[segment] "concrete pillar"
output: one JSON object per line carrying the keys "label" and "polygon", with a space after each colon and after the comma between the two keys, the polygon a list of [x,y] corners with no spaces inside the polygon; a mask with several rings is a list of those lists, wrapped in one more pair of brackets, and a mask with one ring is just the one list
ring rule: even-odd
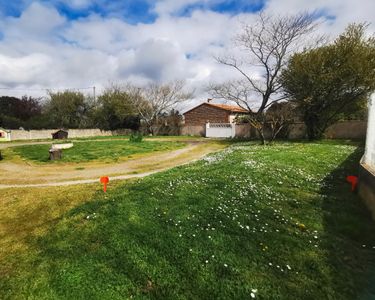
{"label": "concrete pillar", "polygon": [[371,97],[369,101],[368,110],[368,122],[366,140],[365,154],[364,155],[363,163],[375,169],[375,92]]}
{"label": "concrete pillar", "polygon": [[373,94],[369,102],[369,109],[368,122],[366,142],[365,153],[361,162],[359,170],[359,194],[371,212],[374,220],[375,220],[375,94]]}

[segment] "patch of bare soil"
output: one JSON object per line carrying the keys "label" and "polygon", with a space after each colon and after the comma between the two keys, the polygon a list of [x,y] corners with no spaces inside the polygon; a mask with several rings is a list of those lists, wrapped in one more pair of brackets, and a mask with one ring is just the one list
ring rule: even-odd
{"label": "patch of bare soil", "polygon": [[79,164],[74,163],[64,164],[38,165],[25,162],[0,162],[0,188],[38,186],[54,186],[90,183],[98,181],[100,176],[110,176],[111,180],[141,177],[199,159],[211,152],[216,151],[224,147],[223,145],[212,141],[202,142],[193,142],[187,142],[188,146],[182,149],[167,152],[153,153],[125,161],[111,164],[98,162],[85,163]]}

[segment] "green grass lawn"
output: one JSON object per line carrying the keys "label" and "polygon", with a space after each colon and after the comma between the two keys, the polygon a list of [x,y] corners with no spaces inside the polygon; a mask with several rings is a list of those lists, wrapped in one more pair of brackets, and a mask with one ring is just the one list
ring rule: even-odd
{"label": "green grass lawn", "polygon": [[[95,160],[116,161],[123,157],[127,157],[138,154],[143,154],[158,151],[167,151],[182,148],[187,145],[183,142],[171,141],[143,141],[139,143],[133,143],[126,140],[99,140],[95,141],[85,141],[73,142],[74,146],[72,148],[63,150],[63,158],[58,161],[53,161],[53,163],[66,162],[86,162]],[[34,145],[17,146],[4,150],[4,159],[11,158],[15,155],[17,155],[24,159],[43,163],[50,162],[48,150],[49,150],[52,144],[38,144]]]}
{"label": "green grass lawn", "polygon": [[[7,201],[0,211],[7,218],[3,221],[2,248],[24,233],[23,246],[4,252],[0,266],[0,298],[31,299],[247,299],[259,299],[374,299],[375,261],[375,225],[357,195],[350,192],[350,186],[344,181],[347,175],[356,175],[358,162],[362,153],[361,147],[332,143],[286,143],[266,147],[241,143],[187,166],[180,167],[139,180],[110,186],[106,195],[98,190],[85,197],[82,190],[75,187],[65,195],[61,190],[58,195],[59,207],[77,194],[81,200],[75,207],[38,223],[44,230],[30,229],[33,220],[49,214],[53,215],[52,201],[42,201],[28,214],[24,205],[16,214],[16,209],[22,202],[16,191],[7,191]],[[52,196],[42,189],[39,198]]]}
{"label": "green grass lawn", "polygon": [[[112,135],[110,136],[95,136],[81,137],[69,138],[65,140],[51,140],[51,138],[41,139],[14,140],[10,141],[1,141],[0,139],[0,144],[9,144],[26,143],[31,142],[29,143],[40,142],[49,142],[47,141],[55,142],[59,142],[61,143],[73,141],[108,140],[129,139],[130,135]],[[162,139],[171,140],[199,140],[203,138],[199,136],[190,136],[186,135],[186,136],[182,135],[176,136],[161,136],[157,135],[153,136],[148,136],[146,135],[142,137],[146,140]]]}

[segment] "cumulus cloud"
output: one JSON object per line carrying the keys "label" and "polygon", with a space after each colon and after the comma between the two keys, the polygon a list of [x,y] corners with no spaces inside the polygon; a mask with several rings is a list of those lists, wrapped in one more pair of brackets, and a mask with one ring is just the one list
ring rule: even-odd
{"label": "cumulus cloud", "polygon": [[0,82],[7,85],[15,86],[19,83],[28,84],[32,84],[36,81],[46,84],[49,81],[43,75],[48,68],[52,66],[52,59],[48,56],[43,54],[33,53],[25,56],[14,58],[9,56],[5,56],[0,54],[0,68],[3,72],[0,72]]}
{"label": "cumulus cloud", "polygon": [[[238,14],[211,11],[210,7],[224,1],[214,0],[177,0],[149,1],[151,12],[158,14],[156,19],[149,23],[136,22],[131,24],[117,14],[103,15],[93,11],[84,16],[72,18],[58,10],[52,3],[61,3],[80,10],[106,2],[97,0],[56,0],[48,3],[29,1],[19,16],[6,16],[0,19],[0,87],[45,88],[97,86],[99,90],[110,83],[131,81],[138,84],[142,84],[152,81],[166,81],[176,79],[185,79],[190,87],[196,90],[197,98],[206,98],[205,87],[211,81],[225,81],[237,75],[233,70],[216,63],[213,57],[234,50],[232,38],[240,29],[240,20],[251,23],[255,16],[250,11]],[[282,14],[298,12],[302,10],[315,11],[328,20],[319,29],[319,33],[328,33],[334,36],[343,31],[348,22],[374,21],[375,2],[371,0],[363,0],[359,6],[349,0],[316,1],[302,0],[270,0],[265,3],[265,11]],[[188,14],[178,13],[188,6],[199,5]],[[370,30],[375,31],[373,24]],[[261,0],[253,0],[255,4]]]}
{"label": "cumulus cloud", "polygon": [[63,26],[66,20],[58,13],[56,9],[47,7],[36,2],[31,4],[22,14],[20,17],[11,17],[7,18],[2,22],[3,34],[10,38],[15,38],[40,39],[44,39],[45,37],[49,37],[54,33],[58,34],[56,31]]}

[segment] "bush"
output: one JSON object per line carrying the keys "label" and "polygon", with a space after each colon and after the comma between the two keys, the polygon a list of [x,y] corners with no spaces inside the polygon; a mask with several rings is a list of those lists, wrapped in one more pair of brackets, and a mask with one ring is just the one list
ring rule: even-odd
{"label": "bush", "polygon": [[143,137],[142,133],[138,132],[134,132],[136,133],[132,133],[130,136],[129,141],[132,142],[142,142],[143,138]]}

